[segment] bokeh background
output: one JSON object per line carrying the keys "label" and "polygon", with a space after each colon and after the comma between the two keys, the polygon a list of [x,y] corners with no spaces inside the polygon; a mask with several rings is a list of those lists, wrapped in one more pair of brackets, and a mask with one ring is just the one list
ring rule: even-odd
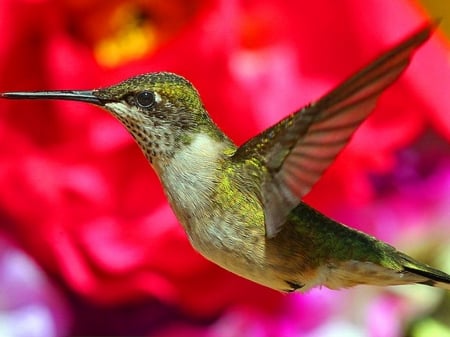
{"label": "bokeh background", "polygon": [[[377,108],[305,200],[333,218],[385,240],[417,258],[450,273],[450,56],[448,38],[450,31],[450,1],[431,0],[420,2],[404,0],[317,0],[313,1],[243,0],[1,0],[0,5],[0,90],[87,89],[110,85],[135,74],[162,70],[176,72],[188,78],[198,89],[214,120],[239,144],[301,106],[321,96],[368,61],[432,17],[443,17],[439,32],[418,52],[406,74],[383,95]],[[450,336],[450,293],[422,286],[380,288],[363,286],[341,292],[318,288],[305,294],[283,295],[241,279],[208,262],[194,252],[166,202],[159,181],[128,134],[115,119],[96,107],[70,102],[0,101],[0,336],[113,336],[286,337],[297,336],[320,337],[334,336],[413,337]]]}

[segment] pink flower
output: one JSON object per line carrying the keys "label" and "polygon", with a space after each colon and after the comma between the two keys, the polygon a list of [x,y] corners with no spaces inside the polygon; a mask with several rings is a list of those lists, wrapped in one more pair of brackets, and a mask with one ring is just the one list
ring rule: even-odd
{"label": "pink flower", "polygon": [[42,336],[66,336],[69,330],[71,319],[67,303],[55,286],[32,259],[19,250],[1,231],[0,233],[0,330],[1,336],[31,336],[35,337]]}

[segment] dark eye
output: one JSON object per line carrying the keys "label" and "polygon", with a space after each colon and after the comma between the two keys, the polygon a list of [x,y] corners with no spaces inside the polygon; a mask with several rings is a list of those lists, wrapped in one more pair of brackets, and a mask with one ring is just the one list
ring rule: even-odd
{"label": "dark eye", "polygon": [[144,91],[137,93],[135,96],[135,100],[138,105],[143,108],[149,108],[153,106],[156,102],[154,93],[150,91]]}

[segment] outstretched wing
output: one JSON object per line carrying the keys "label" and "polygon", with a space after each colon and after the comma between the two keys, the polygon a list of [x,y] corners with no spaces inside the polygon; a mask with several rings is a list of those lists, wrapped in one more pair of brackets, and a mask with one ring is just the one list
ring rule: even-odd
{"label": "outstretched wing", "polygon": [[354,132],[374,108],[378,98],[385,89],[395,81],[406,68],[410,61],[414,52],[428,39],[435,26],[430,24],[420,29],[390,50],[317,101],[294,113],[250,140],[238,149],[234,156],[236,160],[255,158],[264,164],[267,169],[268,174],[263,185],[261,198],[265,208],[266,235],[272,238],[281,228],[288,214],[304,195],[307,194],[333,160],[348,142]]}

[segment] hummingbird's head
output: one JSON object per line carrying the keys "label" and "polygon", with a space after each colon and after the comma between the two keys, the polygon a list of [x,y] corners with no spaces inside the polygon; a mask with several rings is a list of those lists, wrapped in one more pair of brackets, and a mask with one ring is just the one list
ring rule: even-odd
{"label": "hummingbird's head", "polygon": [[174,74],[162,72],[145,74],[134,77],[112,86],[92,91],[93,95],[98,99],[101,105],[112,113],[131,133],[143,150],[149,160],[163,156],[171,156],[179,147],[189,143],[193,135],[202,132],[210,132],[213,124],[206,112],[196,89],[184,78]]}
{"label": "hummingbird's head", "polygon": [[189,143],[195,134],[202,133],[213,134],[218,138],[222,134],[216,131],[216,127],[209,117],[204,108],[198,93],[191,83],[182,77],[171,73],[160,72],[140,75],[129,79],[112,86],[100,89],[85,91],[71,91],[67,90],[57,91],[23,92],[13,92],[0,94],[5,98],[45,99],[59,99],[80,101],[92,103],[103,107],[112,113],[128,130],[140,146],[147,158],[151,161],[160,158],[171,157],[180,147]]}

